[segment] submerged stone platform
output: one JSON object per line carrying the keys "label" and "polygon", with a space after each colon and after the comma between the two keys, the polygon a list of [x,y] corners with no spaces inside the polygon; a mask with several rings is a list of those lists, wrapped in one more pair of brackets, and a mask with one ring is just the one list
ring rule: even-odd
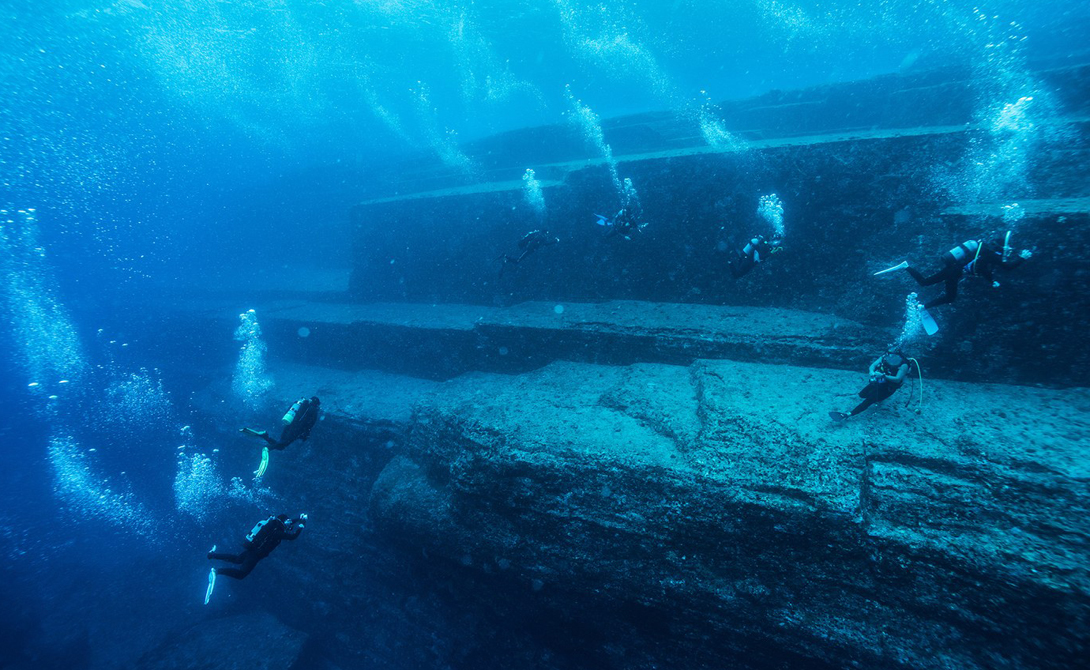
{"label": "submerged stone platform", "polygon": [[[362,304],[286,300],[256,304],[258,316],[270,349],[278,358],[348,370],[368,368],[443,380],[471,371],[524,372],[557,360],[621,364],[656,362],[686,364],[698,358],[723,358],[851,369],[862,369],[896,337],[892,331],[866,326],[835,316],[786,309],[619,301],[599,303],[527,303],[506,307],[448,304],[386,303]],[[227,331],[236,320],[240,306],[202,302],[185,308],[172,303],[168,316],[179,328]]]}
{"label": "submerged stone platform", "polygon": [[[326,418],[307,445],[278,454],[269,474],[284,473],[293,499],[316,505],[328,542],[320,554],[292,552],[283,557],[297,572],[326,574],[358,553],[359,536],[376,532],[409,562],[426,556],[428,577],[419,588],[439,590],[471,619],[497,628],[489,636],[459,630],[459,615],[448,613],[447,624],[482,667],[497,667],[485,646],[500,638],[509,649],[542,645],[533,631],[553,627],[579,632],[593,657],[585,665],[564,666],[562,652],[541,667],[682,667],[1073,668],[1090,652],[1090,393],[937,381],[912,384],[884,404],[842,425],[829,422],[827,411],[849,409],[865,379],[860,373],[798,366],[699,360],[687,366],[650,364],[617,367],[560,361],[528,374],[471,373],[442,383],[368,371],[352,372],[289,364],[275,368],[281,405],[306,392],[322,396]],[[322,586],[305,578],[334,612],[353,608],[353,582]]]}

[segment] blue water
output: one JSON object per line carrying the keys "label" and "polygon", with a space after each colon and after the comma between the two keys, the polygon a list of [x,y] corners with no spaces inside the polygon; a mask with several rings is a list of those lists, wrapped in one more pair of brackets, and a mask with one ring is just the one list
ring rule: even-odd
{"label": "blue water", "polygon": [[[524,128],[572,122],[585,107],[596,121],[659,110],[692,119],[710,145],[728,145],[743,128],[728,128],[716,117],[715,104],[769,93],[945,66],[988,67],[988,44],[1009,33],[1025,39],[1019,63],[1085,62],[1090,6],[1084,2],[890,0],[885,2],[745,0],[736,2],[641,0],[613,4],[568,0],[326,0],[163,0],[0,2],[0,205],[6,211],[0,270],[5,311],[0,343],[0,545],[0,667],[101,668],[150,647],[162,630],[181,632],[203,615],[199,601],[204,564],[190,560],[258,515],[270,493],[250,477],[252,456],[214,451],[222,428],[200,410],[194,395],[235,373],[239,344],[230,332],[188,332],[132,311],[156,295],[183,296],[191,283],[207,290],[209,271],[351,266],[352,236],[347,209],[359,200],[384,194],[376,186],[392,167],[411,163],[474,175],[473,141]],[[290,610],[297,595],[284,595],[278,616],[300,628],[308,624]],[[167,622],[145,635],[139,622],[151,612]],[[324,654],[311,651],[303,660],[315,667],[335,667]],[[242,373],[260,386],[262,372],[253,361]],[[528,198],[535,209],[546,207],[527,177]],[[574,121],[597,154],[593,127]],[[235,392],[240,417],[256,412]],[[627,203],[622,173],[611,180]],[[259,601],[243,595],[235,612]],[[266,610],[278,604],[278,596],[259,602]]]}

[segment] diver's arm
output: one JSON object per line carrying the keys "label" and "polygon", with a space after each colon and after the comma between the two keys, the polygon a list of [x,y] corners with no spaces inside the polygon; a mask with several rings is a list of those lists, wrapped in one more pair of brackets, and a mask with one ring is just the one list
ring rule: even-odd
{"label": "diver's arm", "polygon": [[1001,262],[999,266],[1002,271],[1006,272],[1015,269],[1025,262],[1027,257],[1020,254],[1018,255],[1013,255],[1009,258]]}
{"label": "diver's arm", "polygon": [[903,383],[903,382],[907,375],[909,368],[907,364],[902,364],[898,369],[896,376],[884,375],[887,381],[898,383]]}
{"label": "diver's arm", "polygon": [[882,358],[880,357],[874,361],[869,367],[869,371],[868,372],[870,377],[874,377],[878,372],[878,368],[881,363]]}

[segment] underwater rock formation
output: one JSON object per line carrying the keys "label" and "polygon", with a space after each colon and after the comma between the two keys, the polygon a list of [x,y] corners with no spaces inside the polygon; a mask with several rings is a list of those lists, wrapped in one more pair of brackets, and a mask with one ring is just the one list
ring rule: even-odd
{"label": "underwater rock formation", "polygon": [[215,668],[219,670],[251,670],[258,667],[264,670],[289,670],[296,661],[307,639],[306,635],[283,624],[266,611],[203,621],[193,626],[177,639],[146,655],[139,662],[139,667],[148,670],[190,670],[196,668]]}
{"label": "underwater rock formation", "polygon": [[[644,115],[620,120],[605,132],[625,173],[640,187],[647,228],[631,240],[605,239],[593,215],[612,213],[619,206],[605,165],[572,148],[561,128],[534,129],[539,142],[531,145],[491,138],[492,182],[451,188],[437,170],[432,179],[411,177],[353,208],[355,246],[350,294],[354,300],[503,305],[527,300],[565,302],[621,300],[747,305],[833,313],[856,322],[893,325],[906,293],[920,289],[905,273],[876,278],[871,273],[906,260],[927,274],[939,267],[939,256],[958,243],[1006,231],[1001,208],[1017,201],[1027,213],[1013,239],[1018,248],[1034,249],[1035,259],[993,288],[986,282],[965,281],[959,301],[936,312],[942,335],[931,343],[934,364],[964,379],[1056,385],[1089,385],[1090,353],[1074,335],[1090,326],[1090,195],[1083,172],[1088,159],[1090,68],[1084,65],[1039,73],[1066,93],[1064,115],[1049,120],[1050,136],[1025,162],[1027,186],[1005,192],[1003,202],[967,202],[941,185],[977,140],[966,72],[946,71],[768,95],[725,111],[730,128],[745,128],[746,151],[712,149],[670,116]],[[773,232],[756,214],[758,198],[773,190],[784,203],[784,250],[739,281],[731,281],[726,262],[753,234]],[[561,240],[531,257],[501,278],[494,259],[529,230],[542,227]],[[543,221],[523,204],[519,173],[529,163],[553,180],[545,188],[551,205]],[[926,303],[939,292],[930,287],[919,294]],[[529,146],[548,145],[529,156]]]}
{"label": "underwater rock formation", "polygon": [[[274,369],[283,388],[310,389],[322,398],[325,418],[311,442],[275,455],[265,482],[313,514],[312,536],[269,561],[266,579],[298,582],[295,616],[333,621],[349,631],[335,636],[354,656],[374,662],[509,668],[512,661],[544,668],[603,667],[1072,668],[1090,649],[1090,471],[1090,392],[927,380],[921,409],[918,380],[848,423],[832,424],[826,412],[851,408],[865,379],[860,373],[785,365],[699,360],[688,366],[642,364],[625,367],[559,362],[526,374],[471,373],[442,383],[376,372],[284,365]],[[398,637],[371,638],[371,621],[397,621]],[[576,635],[581,658],[564,656]]]}
{"label": "underwater rock formation", "polygon": [[1071,667],[1090,651],[1090,525],[1085,446],[1090,438],[1090,394],[943,382],[930,385],[921,415],[903,408],[911,388],[846,425],[829,425],[825,412],[853,402],[840,397],[863,383],[857,374],[785,366],[701,361],[689,367],[642,365],[624,368],[562,363],[517,378],[476,373],[445,383],[417,407],[405,452],[388,463],[371,492],[371,515],[378,528],[407,549],[447,559],[453,567],[513,578],[557,612],[601,631],[608,640],[630,638],[633,617],[652,624],[631,644],[655,647],[657,660],[679,667],[766,667],[791,659],[808,667]]}

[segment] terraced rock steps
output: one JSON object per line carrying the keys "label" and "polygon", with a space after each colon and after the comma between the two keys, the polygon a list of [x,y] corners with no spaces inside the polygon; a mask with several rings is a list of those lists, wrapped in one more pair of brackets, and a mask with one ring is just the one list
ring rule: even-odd
{"label": "terraced rock steps", "polygon": [[[559,359],[624,365],[639,362],[687,363],[698,358],[729,358],[851,369],[865,367],[893,337],[892,333],[831,316],[783,309],[619,301],[600,303],[525,303],[506,308],[447,304],[339,304],[308,302],[286,302],[258,305],[258,314],[271,351],[284,358],[346,369],[371,368],[443,380],[473,370],[523,372]],[[233,312],[225,307],[213,312],[222,315]]]}
{"label": "terraced rock steps", "polygon": [[[521,620],[518,609],[538,607],[611,641],[603,660],[632,667],[827,667],[916,668],[1075,667],[1090,651],[1090,477],[1090,392],[929,381],[918,413],[917,386],[906,388],[882,406],[844,424],[830,424],[826,412],[850,408],[864,379],[861,373],[787,365],[698,360],[687,366],[644,364],[617,367],[559,361],[526,375],[472,373],[441,383],[387,374],[287,365],[275,369],[281,404],[306,391],[321,395],[327,418],[308,446],[309,458],[285,451],[270,472],[310,491],[305,497],[337,536],[361,531],[347,512],[369,495],[369,522],[410,557],[424,554],[443,583],[468,585],[454,597]],[[375,480],[358,479],[352,470],[367,443],[389,460]],[[328,599],[350,608],[352,584],[337,583]],[[334,571],[310,557],[299,570]],[[322,560],[349,560],[328,552]]]}

